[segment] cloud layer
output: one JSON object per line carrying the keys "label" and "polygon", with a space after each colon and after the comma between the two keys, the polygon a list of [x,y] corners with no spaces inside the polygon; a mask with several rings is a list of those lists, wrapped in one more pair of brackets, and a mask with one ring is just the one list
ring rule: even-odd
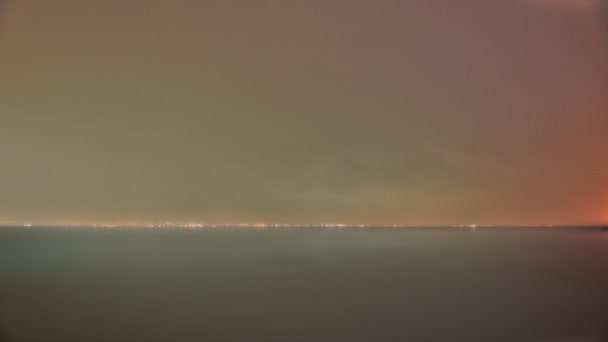
{"label": "cloud layer", "polygon": [[574,9],[585,10],[594,9],[598,9],[602,7],[603,1],[601,0],[529,0],[529,2],[541,5],[552,6],[564,7]]}

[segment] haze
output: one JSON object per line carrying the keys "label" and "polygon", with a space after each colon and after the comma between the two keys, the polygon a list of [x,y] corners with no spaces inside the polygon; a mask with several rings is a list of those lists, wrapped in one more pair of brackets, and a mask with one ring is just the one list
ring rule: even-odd
{"label": "haze", "polygon": [[24,0],[3,3],[0,15],[0,221],[84,220],[92,222],[182,220],[229,222],[456,224],[586,224],[608,222],[608,47],[602,3],[593,1],[453,0],[371,1],[206,1],[170,0],[42,1]]}

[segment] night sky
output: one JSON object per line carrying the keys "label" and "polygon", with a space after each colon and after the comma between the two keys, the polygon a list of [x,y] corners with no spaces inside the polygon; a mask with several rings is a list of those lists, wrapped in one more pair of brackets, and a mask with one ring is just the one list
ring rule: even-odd
{"label": "night sky", "polygon": [[586,224],[608,222],[608,28],[602,3],[589,0],[420,0],[400,1],[378,0],[233,0],[116,0],[94,1],[68,0],[5,0],[0,12],[0,222],[33,221],[141,222],[162,221],[319,223],[323,222],[423,224]]}

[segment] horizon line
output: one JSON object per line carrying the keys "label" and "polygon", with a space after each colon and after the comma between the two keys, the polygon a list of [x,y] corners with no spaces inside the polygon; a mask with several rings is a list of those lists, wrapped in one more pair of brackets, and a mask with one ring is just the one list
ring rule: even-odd
{"label": "horizon line", "polygon": [[71,228],[169,228],[203,229],[205,228],[278,228],[467,228],[471,229],[482,228],[591,228],[595,227],[608,228],[608,223],[583,223],[577,224],[573,223],[555,224],[413,224],[347,223],[246,223],[233,222],[215,223],[185,222],[175,222],[171,221],[143,223],[137,222],[106,223],[102,222],[46,222],[14,222],[0,222],[0,228],[46,228],[58,228],[60,227]]}

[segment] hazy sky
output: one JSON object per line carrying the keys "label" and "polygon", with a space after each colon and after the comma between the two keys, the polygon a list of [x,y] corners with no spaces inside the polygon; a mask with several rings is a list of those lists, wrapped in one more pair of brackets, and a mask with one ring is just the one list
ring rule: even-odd
{"label": "hazy sky", "polygon": [[320,222],[430,224],[590,223],[608,220],[608,30],[600,1],[586,0],[338,0],[212,0],[103,0],[14,0],[5,2],[0,14],[0,220],[42,220],[135,221],[177,220],[315,223]]}

